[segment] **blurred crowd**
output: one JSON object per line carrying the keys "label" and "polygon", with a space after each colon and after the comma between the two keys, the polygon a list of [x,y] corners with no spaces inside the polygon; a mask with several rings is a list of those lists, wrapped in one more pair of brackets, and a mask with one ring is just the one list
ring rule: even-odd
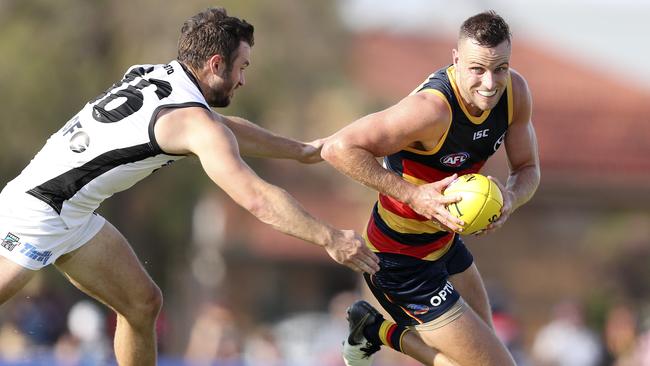
{"label": "blurred crowd", "polygon": [[561,366],[589,366],[593,365],[632,366],[643,366],[650,365],[650,319],[642,311],[638,311],[627,305],[619,304],[610,308],[606,313],[602,329],[594,329],[588,326],[585,320],[585,313],[583,305],[579,302],[567,300],[555,305],[550,321],[537,332],[534,342],[530,351],[533,365],[546,366],[556,365]]}
{"label": "blurred crowd", "polygon": [[[354,292],[342,292],[332,298],[327,311],[298,313],[270,324],[260,324],[250,330],[238,326],[235,310],[214,302],[206,302],[197,307],[183,351],[174,355],[161,344],[159,364],[163,366],[343,366],[340,354],[341,342],[347,334],[346,307],[360,296]],[[503,306],[494,305],[494,323],[497,334],[510,349],[519,366],[639,366],[650,365],[650,321],[632,306],[618,305],[607,310],[602,329],[588,326],[583,305],[576,301],[567,300],[559,303],[550,311],[547,322],[536,331],[532,340],[524,344],[522,328],[516,317]],[[99,304],[85,299],[68,305],[58,294],[40,290],[27,292],[16,300],[4,306],[0,318],[0,365],[51,365],[74,366],[114,365],[111,341],[115,323],[115,317]],[[388,349],[377,354],[374,366],[396,365],[414,366],[419,364]],[[164,340],[168,327],[163,312],[158,329],[160,338]]]}

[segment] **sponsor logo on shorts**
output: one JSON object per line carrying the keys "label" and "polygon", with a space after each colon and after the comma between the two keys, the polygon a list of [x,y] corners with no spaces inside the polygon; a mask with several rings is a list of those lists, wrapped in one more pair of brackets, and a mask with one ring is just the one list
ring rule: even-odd
{"label": "sponsor logo on shorts", "polygon": [[431,308],[427,306],[423,305],[415,304],[408,304],[407,307],[410,311],[411,310],[413,315],[421,315],[427,313]]}
{"label": "sponsor logo on shorts", "polygon": [[437,307],[444,303],[450,295],[452,295],[454,288],[451,283],[447,281],[447,282],[444,287],[433,296],[431,298],[430,303],[435,307]]}
{"label": "sponsor logo on shorts", "polygon": [[469,153],[465,152],[459,152],[461,153],[456,153],[450,154],[445,156],[440,159],[441,164],[451,167],[458,167],[462,165],[470,156]]}
{"label": "sponsor logo on shorts", "polygon": [[3,247],[8,250],[11,251],[17,246],[21,244],[20,242],[20,238],[12,233],[8,233],[1,243],[2,247]]}
{"label": "sponsor logo on shorts", "polygon": [[42,262],[45,266],[52,255],[52,251],[40,251],[35,247],[31,244],[25,243],[23,247],[20,252],[29,258],[37,262]]}

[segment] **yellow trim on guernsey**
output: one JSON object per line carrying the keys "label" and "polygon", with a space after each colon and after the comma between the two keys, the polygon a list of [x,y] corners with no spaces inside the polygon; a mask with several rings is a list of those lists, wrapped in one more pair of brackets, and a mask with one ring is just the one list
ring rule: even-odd
{"label": "yellow trim on guernsey", "polygon": [[432,221],[420,221],[403,217],[386,210],[379,201],[377,205],[379,215],[382,219],[391,229],[400,233],[409,234],[430,234],[443,230],[438,224]]}
{"label": "yellow trim on guernsey", "polygon": [[407,174],[402,174],[402,178],[406,181],[416,185],[423,185],[429,183],[423,180]]}
{"label": "yellow trim on guernsey", "polygon": [[483,123],[488,117],[491,111],[491,110],[484,111],[480,116],[472,116],[467,110],[464,102],[456,84],[454,72],[455,72],[455,66],[453,65],[447,69],[447,74],[453,89],[455,95],[462,110],[467,118],[474,124],[478,125]]}
{"label": "yellow trim on guernsey", "polygon": [[514,111],[513,97],[512,80],[510,72],[509,72],[508,76],[507,87],[507,93],[508,115],[508,125],[510,125],[513,119],[513,109]]}
{"label": "yellow trim on guernsey", "polygon": [[409,95],[413,95],[420,91],[420,89],[430,81],[430,79],[434,77],[435,73],[435,72],[431,74],[423,81],[423,82],[410,93],[409,94]]}
{"label": "yellow trim on guernsey", "polygon": [[[377,205],[379,215],[386,225],[394,231],[405,234],[430,234],[444,230],[438,224],[431,220],[425,221],[421,221],[405,218],[395,214],[383,208],[379,201]],[[453,235],[449,241],[441,248],[430,253],[421,259],[432,261],[439,259],[448,251],[453,243]],[[369,248],[374,252],[379,252],[370,242],[370,241],[367,237],[367,230],[364,230],[363,235]]]}
{"label": "yellow trim on guernsey", "polygon": [[365,242],[367,247],[373,252],[375,253],[379,253],[380,251],[373,245],[368,237],[367,232],[367,226],[366,229],[362,231],[362,236]]}

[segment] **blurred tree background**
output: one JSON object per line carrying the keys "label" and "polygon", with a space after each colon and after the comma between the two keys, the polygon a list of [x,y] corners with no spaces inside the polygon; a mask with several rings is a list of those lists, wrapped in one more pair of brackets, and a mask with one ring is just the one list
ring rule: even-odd
{"label": "blurred tree background", "polygon": [[[0,97],[3,113],[0,131],[6,138],[0,158],[0,182],[2,186],[18,174],[51,134],[57,130],[89,100],[118,80],[131,64],[167,63],[176,57],[176,43],[183,20],[210,6],[224,6],[231,15],[247,19],[256,29],[251,68],[246,72],[247,85],[239,90],[231,106],[220,113],[243,116],[271,130],[303,140],[311,140],[328,135],[364,111],[363,97],[344,78],[346,37],[336,13],[336,2],[301,2],[282,0],[272,2],[206,1],[163,2],[151,0],[126,1],[104,0],[92,1],[0,0]],[[127,236],[145,266],[166,295],[166,308],[184,309],[180,289],[187,284],[187,270],[192,258],[192,209],[205,191],[221,193],[204,174],[195,159],[185,159],[170,169],[163,169],[131,189],[120,193],[105,202],[99,211]],[[299,167],[290,162],[269,163],[261,160],[249,160],[260,175],[276,184],[293,186],[312,181],[314,188],[329,186],[339,178],[324,167]],[[169,310],[171,321],[181,325],[172,347],[177,353],[184,345],[191,314],[176,317],[176,310]],[[59,276],[51,274],[44,279],[47,287],[54,287],[72,297],[81,296]],[[331,263],[325,264],[347,277],[347,287],[355,286],[354,274]],[[251,323],[264,314],[250,314]],[[290,169],[296,169],[295,173],[285,174]],[[268,315],[279,319],[282,314]],[[242,209],[233,215],[243,215]]]}
{"label": "blurred tree background", "polygon": [[[246,86],[238,91],[231,106],[218,112],[242,116],[274,131],[305,141],[327,136],[358,117],[391,104],[421,82],[426,75],[449,60],[450,41],[442,45],[445,51],[432,56],[423,36],[409,41],[398,38],[389,53],[372,53],[378,38],[354,38],[339,18],[336,1],[216,1],[189,0],[181,2],[106,0],[0,0],[0,132],[5,136],[0,157],[0,185],[15,177],[48,138],[87,102],[120,78],[131,64],[165,63],[175,58],[179,30],[184,20],[209,6],[224,6],[230,14],[248,20],[256,29],[251,68],[247,69]],[[580,166],[560,166],[558,162],[567,156],[566,150],[590,128],[576,128],[578,135],[573,135],[570,126],[589,125],[602,113],[592,107],[602,104],[600,93],[584,104],[576,103],[591,96],[583,90],[601,90],[602,79],[586,89],[583,81],[537,72],[528,59],[552,65],[553,74],[567,69],[542,52],[525,48],[515,41],[513,61],[527,75],[536,100],[535,119],[542,152],[543,183],[534,200],[514,214],[506,228],[487,238],[467,238],[488,284],[522,322],[526,342],[545,320],[552,304],[566,297],[587,301],[591,324],[602,327],[607,308],[620,301],[641,309],[649,303],[650,216],[647,172],[637,167],[635,184],[619,184],[632,176],[589,156],[592,175],[581,176]],[[195,311],[203,301],[217,301],[236,308],[237,323],[243,328],[278,320],[295,311],[326,310],[329,299],[337,292],[356,288],[358,276],[331,261],[323,250],[273,232],[232,203],[204,174],[195,159],[185,159],[106,201],[99,211],[126,235],[148,271],[165,293],[165,314],[172,330],[164,337],[165,351],[182,354]],[[310,211],[341,228],[362,229],[375,194],[340,175],[326,165],[302,166],[294,162],[251,159],[250,163],[261,176],[293,193]],[[378,67],[386,85],[399,78],[399,87],[363,88],[349,76],[357,63],[370,70]],[[50,269],[44,285],[74,299],[82,296]],[[503,155],[486,169],[505,180]],[[403,76],[419,61],[427,71],[413,79]],[[611,125],[637,119],[642,113],[630,109]],[[209,228],[208,249],[199,245],[202,227]],[[576,101],[574,109],[562,110],[557,98]],[[548,159],[551,145],[561,145],[557,160]],[[619,98],[613,104],[633,99],[619,89],[613,89]],[[200,220],[197,207],[207,207],[208,223]],[[600,140],[593,138],[583,145],[599,146],[609,135]],[[585,104],[592,114],[587,119],[578,107]],[[648,135],[647,123],[633,139]]]}

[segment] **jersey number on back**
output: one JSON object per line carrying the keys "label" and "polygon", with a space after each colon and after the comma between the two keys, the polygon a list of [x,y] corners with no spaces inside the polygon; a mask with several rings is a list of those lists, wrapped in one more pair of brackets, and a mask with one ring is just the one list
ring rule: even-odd
{"label": "jersey number on back", "polygon": [[138,78],[153,70],[153,68],[147,68],[139,67],[128,73],[121,82],[114,84],[111,88],[90,103],[100,100],[93,108],[93,117],[96,121],[104,123],[115,123],[131,115],[136,112],[143,106],[144,100],[144,96],[141,91],[145,88],[153,85],[156,88],[155,93],[159,100],[168,97],[172,91],[172,87],[170,83],[166,81],[154,78],[146,79],[141,79],[136,85],[129,85],[125,88],[115,91],[126,83],[133,81]]}

